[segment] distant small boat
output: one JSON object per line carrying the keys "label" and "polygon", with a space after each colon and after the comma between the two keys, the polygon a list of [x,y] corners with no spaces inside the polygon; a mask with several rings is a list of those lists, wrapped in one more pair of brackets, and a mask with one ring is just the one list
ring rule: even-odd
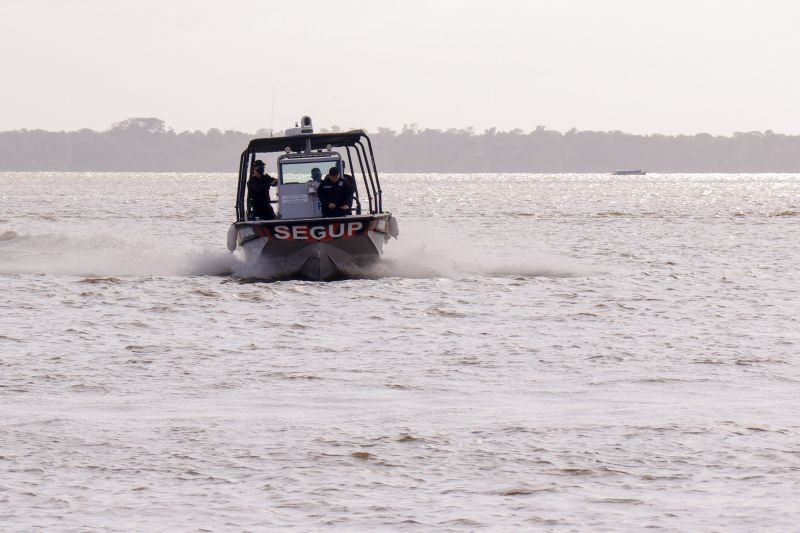
{"label": "distant small boat", "polygon": [[621,176],[628,175],[646,175],[646,171],[644,171],[640,169],[637,169],[633,170],[617,170],[613,172],[613,175]]}

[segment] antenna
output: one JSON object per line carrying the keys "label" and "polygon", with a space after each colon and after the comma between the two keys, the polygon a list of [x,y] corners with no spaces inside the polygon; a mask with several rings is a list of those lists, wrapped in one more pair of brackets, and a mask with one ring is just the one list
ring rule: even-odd
{"label": "antenna", "polygon": [[274,118],[275,96],[275,88],[273,85],[272,98],[271,110],[270,127],[270,137],[274,137],[274,132],[273,128]]}

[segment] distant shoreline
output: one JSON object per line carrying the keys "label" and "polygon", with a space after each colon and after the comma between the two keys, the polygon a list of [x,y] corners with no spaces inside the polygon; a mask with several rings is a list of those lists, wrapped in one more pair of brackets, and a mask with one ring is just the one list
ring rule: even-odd
{"label": "distant shoreline", "polygon": [[[771,131],[739,133],[729,136],[715,136],[703,133],[692,135],[634,135],[617,131],[607,132],[570,130],[562,133],[541,127],[527,133],[521,130],[499,131],[492,128],[479,133],[470,128],[446,130],[422,129],[412,124],[399,131],[383,128],[371,133],[379,171],[404,173],[609,173],[621,169],[641,168],[650,174],[671,173],[800,173],[800,135],[782,135]],[[269,130],[250,133],[212,129],[206,132],[174,132],[158,118],[135,118],[126,120],[103,132],[85,129],[71,132],[52,132],[40,130],[23,130],[0,132],[0,171],[122,172],[236,172],[240,152],[252,138],[269,136]]]}

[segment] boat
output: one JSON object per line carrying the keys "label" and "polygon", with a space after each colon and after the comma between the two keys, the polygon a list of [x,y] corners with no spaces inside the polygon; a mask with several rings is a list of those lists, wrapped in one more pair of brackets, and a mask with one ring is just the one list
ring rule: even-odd
{"label": "boat", "polygon": [[637,169],[633,170],[617,170],[612,173],[612,175],[618,176],[631,175],[646,175],[646,171],[644,171],[640,169]]}
{"label": "boat", "polygon": [[[286,130],[284,136],[252,139],[241,154],[235,207],[237,220],[229,227],[227,247],[232,252],[240,249],[246,262],[257,266],[258,276],[273,279],[301,279],[319,281],[342,279],[360,275],[382,256],[384,246],[390,239],[399,237],[398,221],[390,212],[384,211],[383,194],[370,139],[364,130],[328,133],[314,133],[311,117],[304,116],[300,122],[300,126]],[[277,172],[277,199],[270,199],[271,203],[277,205],[275,220],[257,220],[246,204],[248,180],[257,161],[273,162]],[[352,212],[344,216],[324,217],[317,194],[320,169],[337,168],[353,189]]]}

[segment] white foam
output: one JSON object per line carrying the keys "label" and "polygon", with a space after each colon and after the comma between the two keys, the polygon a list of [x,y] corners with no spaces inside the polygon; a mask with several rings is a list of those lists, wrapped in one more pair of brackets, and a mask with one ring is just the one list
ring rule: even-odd
{"label": "white foam", "polygon": [[230,273],[238,260],[223,249],[217,250],[207,247],[152,236],[127,234],[122,236],[118,233],[74,231],[61,226],[58,234],[29,234],[7,231],[2,233],[0,261],[0,274],[52,274],[86,276],[178,276],[223,275]]}
{"label": "white foam", "polygon": [[405,224],[400,239],[388,243],[383,261],[376,265],[373,270],[377,275],[415,278],[434,277],[459,278],[469,276],[572,277],[586,275],[590,272],[574,260],[537,246],[508,243],[481,241],[470,237],[470,232],[451,228],[445,231],[421,224]]}

